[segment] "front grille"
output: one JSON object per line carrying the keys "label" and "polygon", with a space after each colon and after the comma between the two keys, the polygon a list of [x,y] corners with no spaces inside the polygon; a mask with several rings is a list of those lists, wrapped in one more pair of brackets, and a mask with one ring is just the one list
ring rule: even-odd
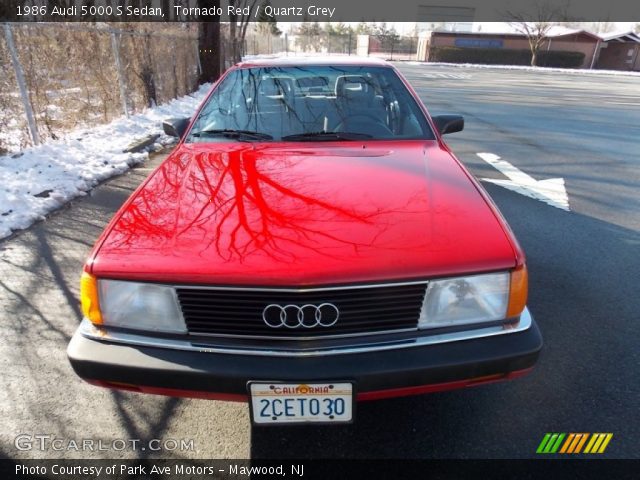
{"label": "front grille", "polygon": [[[300,291],[256,290],[228,290],[224,289],[177,287],[176,291],[189,333],[196,334],[278,337],[290,338],[369,333],[416,328],[425,292],[426,283],[414,284],[375,286]],[[307,305],[318,306],[325,303],[334,304],[339,311],[338,321],[332,326],[315,326],[311,328],[274,328],[266,325],[263,319],[263,311],[269,304],[302,306]],[[306,313],[308,321],[314,322],[313,306]],[[294,308],[289,310],[289,315],[296,312]],[[277,321],[277,316],[267,316]]]}

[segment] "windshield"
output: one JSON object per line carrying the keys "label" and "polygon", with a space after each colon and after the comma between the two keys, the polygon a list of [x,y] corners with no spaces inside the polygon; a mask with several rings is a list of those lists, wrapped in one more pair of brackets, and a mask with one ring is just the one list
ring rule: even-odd
{"label": "windshield", "polygon": [[297,67],[277,67],[243,68],[230,72],[212,94],[198,116],[187,140],[193,142],[282,140],[287,141],[342,141],[372,139],[434,139],[433,135],[420,108],[393,69],[385,67],[335,66],[303,66]]}

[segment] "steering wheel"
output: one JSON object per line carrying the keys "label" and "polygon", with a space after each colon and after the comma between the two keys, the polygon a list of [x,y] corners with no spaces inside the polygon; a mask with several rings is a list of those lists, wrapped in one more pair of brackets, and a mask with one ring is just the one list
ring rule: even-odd
{"label": "steering wheel", "polygon": [[338,132],[343,131],[351,131],[357,133],[364,133],[372,135],[374,137],[392,135],[392,131],[383,123],[383,121],[371,114],[363,113],[351,115],[344,119],[335,127],[334,131]]}

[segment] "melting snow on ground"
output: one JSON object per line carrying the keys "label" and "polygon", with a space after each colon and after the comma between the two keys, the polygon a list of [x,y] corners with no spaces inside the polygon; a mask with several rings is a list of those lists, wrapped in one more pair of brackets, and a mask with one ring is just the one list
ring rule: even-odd
{"label": "melting snow on ground", "polygon": [[[210,88],[208,84],[193,93],[127,118],[123,117],[108,124],[93,128],[73,131],[62,139],[27,149],[13,156],[0,156],[0,239],[9,236],[13,230],[24,229],[73,198],[82,195],[105,179],[124,172],[147,159],[150,152],[176,140],[163,134],[161,124],[164,119],[172,117],[188,117],[192,115]],[[122,153],[132,142],[153,134],[161,134],[155,144],[150,146],[143,153]]]}

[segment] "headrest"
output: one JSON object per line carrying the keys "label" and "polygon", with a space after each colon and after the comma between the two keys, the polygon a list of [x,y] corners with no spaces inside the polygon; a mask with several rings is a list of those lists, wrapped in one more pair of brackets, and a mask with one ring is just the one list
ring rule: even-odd
{"label": "headrest", "polygon": [[274,78],[269,77],[263,78],[259,84],[258,90],[258,94],[262,96],[276,96],[284,94],[283,90],[282,85],[277,82]]}
{"label": "headrest", "polygon": [[337,98],[358,99],[372,99],[375,95],[374,87],[368,79],[360,75],[345,75],[337,77],[335,90]]}

